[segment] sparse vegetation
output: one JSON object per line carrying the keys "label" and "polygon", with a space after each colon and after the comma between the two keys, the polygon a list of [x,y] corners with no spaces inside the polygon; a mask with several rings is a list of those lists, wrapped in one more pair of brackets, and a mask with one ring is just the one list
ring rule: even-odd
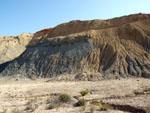
{"label": "sparse vegetation", "polygon": [[112,109],[112,106],[108,104],[104,104],[100,101],[95,104],[99,107],[100,112],[101,111],[105,111],[109,109]]}
{"label": "sparse vegetation", "polygon": [[31,112],[35,111],[35,109],[39,106],[35,104],[31,104],[26,106],[26,110],[31,111]]}
{"label": "sparse vegetation", "polygon": [[84,106],[86,102],[84,99],[82,99],[78,100],[79,101],[75,104],[78,106]]}
{"label": "sparse vegetation", "polygon": [[108,104],[104,104],[104,108],[108,109],[112,109],[112,106]]}
{"label": "sparse vegetation", "polygon": [[28,110],[32,112],[35,111],[36,108],[38,108],[38,106],[39,105],[35,104],[35,100],[33,99],[29,101],[28,101],[26,105],[27,105],[26,108],[26,110]]}
{"label": "sparse vegetation", "polygon": [[97,106],[98,106],[100,111],[105,111],[106,110],[101,102],[97,102]]}
{"label": "sparse vegetation", "polygon": [[12,113],[21,113],[21,111],[19,109],[15,108],[12,110]]}
{"label": "sparse vegetation", "polygon": [[67,94],[62,94],[59,96],[59,100],[62,102],[69,102],[71,100],[71,96]]}
{"label": "sparse vegetation", "polygon": [[7,108],[4,107],[2,113],[7,113]]}
{"label": "sparse vegetation", "polygon": [[48,109],[53,109],[57,107],[57,104],[53,103],[51,103],[48,105]]}
{"label": "sparse vegetation", "polygon": [[40,102],[41,106],[43,103],[44,102]]}
{"label": "sparse vegetation", "polygon": [[81,91],[80,93],[83,97],[84,96],[88,94],[88,90],[83,90],[85,91]]}
{"label": "sparse vegetation", "polygon": [[[124,97],[132,97],[134,96],[129,93],[131,93],[130,91],[124,94],[125,95],[120,95],[114,94],[118,92],[118,86],[115,90],[115,93],[113,90],[113,95],[108,95],[108,99],[107,102],[105,98],[107,93],[108,93],[107,90],[103,89],[103,87],[102,86],[99,90],[99,87],[104,85],[100,82],[95,82],[96,84],[86,83],[80,84],[82,83],[74,83],[72,84],[68,83],[65,86],[70,88],[70,91],[66,90],[63,85],[64,85],[64,82],[60,83],[52,83],[52,87],[51,85],[50,87],[51,83],[45,84],[45,79],[43,85],[43,81],[38,86],[36,81],[30,88],[32,88],[27,91],[26,89],[28,89],[29,85],[26,86],[25,89],[21,87],[19,88],[18,86],[14,85],[12,89],[9,89],[9,87],[7,87],[8,91],[6,89],[4,93],[1,90],[0,93],[3,97],[6,95],[10,96],[10,98],[13,97],[13,99],[8,99],[10,100],[1,99],[2,103],[6,103],[7,104],[2,104],[0,109],[0,113],[27,113],[42,112],[40,113],[49,112],[63,112],[65,111],[66,113],[71,112],[76,112],[74,113],[80,112],[84,113],[87,112],[91,113],[102,112],[110,112],[116,110],[117,110],[125,112],[128,112],[126,110],[133,111],[137,112],[144,111],[149,113],[150,110],[146,107],[143,111],[143,108],[138,108],[138,106],[133,106],[133,104],[129,105],[125,104],[123,105],[119,103],[112,103],[109,100],[113,99],[117,99],[118,101]],[[71,100],[68,102],[64,103],[58,99],[63,96],[61,95],[66,94],[71,96]],[[145,85],[143,85],[143,89],[141,89],[141,93],[144,92],[148,92],[150,88]],[[129,83],[130,88],[132,88],[132,81],[136,82],[138,84],[137,80],[140,80],[136,78],[135,80],[133,79],[128,81]],[[79,93],[86,90],[87,87],[88,89],[88,95],[84,96],[83,96]],[[107,91],[102,94],[100,96],[102,97],[95,97],[94,98],[95,94],[99,94],[102,92],[100,91]],[[114,85],[122,84],[126,84],[127,83],[122,83],[122,78],[121,81],[115,80],[115,81],[119,82]],[[143,95],[142,100],[143,104],[140,106],[144,106],[145,99]],[[106,88],[108,88],[111,82],[105,81],[108,82]],[[133,94],[135,93],[134,89],[129,89],[133,92]],[[8,102],[15,100],[15,104],[14,102],[10,103]],[[75,85],[77,89],[75,91],[74,89]],[[57,86],[55,90],[54,91],[54,86]],[[17,92],[13,93],[14,89]],[[17,104],[22,103],[21,106]],[[143,82],[143,79],[139,81]],[[33,90],[34,88],[39,90]],[[124,91],[127,88],[123,88]],[[95,85],[98,84],[98,83],[101,85]],[[145,78],[144,82],[146,82]],[[83,88],[85,89],[81,89],[81,87]],[[138,95],[134,95],[136,97]],[[95,89],[92,88],[95,87]],[[45,86],[44,88],[42,87]],[[21,89],[22,91],[19,90]],[[25,99],[26,96],[26,101]],[[16,108],[18,109],[13,109]]]}
{"label": "sparse vegetation", "polygon": [[49,98],[47,98],[46,103],[47,104],[51,103],[51,99]]}
{"label": "sparse vegetation", "polygon": [[27,96],[24,97],[26,101],[28,98]]}

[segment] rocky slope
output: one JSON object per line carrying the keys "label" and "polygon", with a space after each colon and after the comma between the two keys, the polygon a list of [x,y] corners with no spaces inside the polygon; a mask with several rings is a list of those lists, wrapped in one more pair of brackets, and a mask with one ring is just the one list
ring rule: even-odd
{"label": "rocky slope", "polygon": [[0,49],[1,47],[0,52],[0,64],[5,63],[3,62],[7,62],[16,58],[25,51],[26,47],[29,43],[31,40],[33,36],[32,34],[22,33],[24,34],[22,34],[18,36],[6,36],[0,37]]}
{"label": "rocky slope", "polygon": [[149,78],[150,76],[150,22],[150,14],[135,14],[137,15],[132,15],[106,20],[79,21],[73,21],[59,25],[54,28],[47,30],[41,35],[36,33],[33,37],[30,43],[24,53],[14,60],[8,63],[2,64],[0,67],[1,75],[16,75],[29,76],[52,77],[57,76],[61,74],[65,74],[82,73],[82,72],[89,73],[103,73],[104,77],[111,74],[112,77],[127,77],[131,76],[140,77],[144,77]]}

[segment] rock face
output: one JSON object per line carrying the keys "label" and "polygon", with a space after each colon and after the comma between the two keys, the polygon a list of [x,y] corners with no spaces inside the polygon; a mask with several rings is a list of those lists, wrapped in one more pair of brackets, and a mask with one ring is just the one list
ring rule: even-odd
{"label": "rock face", "polygon": [[133,76],[138,77],[144,77],[149,78],[150,76],[150,22],[150,14],[135,14],[137,15],[132,15],[106,20],[79,21],[72,21],[68,23],[62,24],[43,33],[35,34],[32,39],[26,50],[19,57],[12,61],[0,65],[0,75],[15,75],[19,74],[30,77],[30,76],[51,77],[58,76],[62,74],[83,73],[81,72],[88,73],[88,72],[95,73],[102,73],[105,77],[108,75],[119,77],[129,77]]}
{"label": "rock face", "polygon": [[49,29],[45,29],[37,32],[33,35],[32,40],[30,44],[31,45],[36,44],[36,43],[41,41],[44,37],[47,37],[48,33],[53,29],[51,28],[47,28]]}
{"label": "rock face", "polygon": [[[58,41],[58,39],[49,40],[28,48],[20,57],[8,64],[5,69],[4,74],[12,76],[11,75],[19,74],[24,75],[29,77],[35,75],[33,76],[49,77],[56,76],[60,74],[67,73],[72,73],[73,70],[75,66],[89,54],[92,50],[92,43],[90,39],[87,38],[89,37],[79,37],[75,38],[61,39]],[[67,43],[72,40],[74,40],[74,43],[72,44],[64,44]]]}
{"label": "rock face", "polygon": [[24,33],[20,35],[15,37],[16,36],[6,36],[0,37],[0,49],[1,47],[0,52],[0,64],[5,63],[3,62],[7,62],[16,58],[20,55],[25,51],[26,47],[29,43],[31,40],[33,36],[32,34],[31,34]]}

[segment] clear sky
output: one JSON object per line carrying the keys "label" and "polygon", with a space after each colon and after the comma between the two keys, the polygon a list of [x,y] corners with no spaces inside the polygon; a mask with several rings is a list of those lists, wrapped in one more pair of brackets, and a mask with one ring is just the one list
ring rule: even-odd
{"label": "clear sky", "polygon": [[131,14],[142,12],[143,13],[150,13],[150,0],[0,0],[0,36],[18,35],[22,33],[22,32],[33,33],[39,30],[46,28],[53,27],[59,24],[70,21],[71,20],[81,20],[102,19],[106,19]]}

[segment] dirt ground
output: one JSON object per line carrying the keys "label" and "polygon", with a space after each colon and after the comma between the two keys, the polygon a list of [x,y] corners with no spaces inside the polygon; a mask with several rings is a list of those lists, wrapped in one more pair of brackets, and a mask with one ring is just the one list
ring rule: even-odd
{"label": "dirt ground", "polygon": [[[48,79],[35,79],[37,80],[22,79],[0,78],[0,113],[149,113],[150,103],[150,79],[136,78],[124,79],[110,80],[106,80],[93,82],[85,81],[72,82],[66,81],[68,82],[62,81],[48,81]],[[63,93],[69,94],[72,100],[66,103],[59,102],[59,95]],[[75,105],[79,99],[84,99],[87,103],[83,106],[75,106]],[[52,109],[48,109],[48,105],[55,101],[58,105]],[[83,97],[79,92],[83,90],[88,90],[88,94]],[[102,110],[104,104],[110,106]]]}

